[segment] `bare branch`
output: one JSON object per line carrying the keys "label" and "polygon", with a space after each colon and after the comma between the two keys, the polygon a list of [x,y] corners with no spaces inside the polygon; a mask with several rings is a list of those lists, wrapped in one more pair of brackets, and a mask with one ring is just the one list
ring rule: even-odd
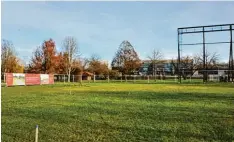
{"label": "bare branch", "polygon": [[78,44],[77,46],[77,41],[74,37],[70,36],[68,36],[64,39],[63,44],[63,49],[65,54],[67,54],[67,56],[65,60],[66,61],[65,64],[66,70],[68,77],[68,81],[70,81],[70,76],[71,72],[75,69],[75,66],[72,64],[76,62],[74,61],[80,56],[79,51]]}
{"label": "bare branch", "polygon": [[163,54],[158,50],[156,50],[154,49],[150,56],[147,57],[152,61],[158,61],[162,59],[163,58]]}

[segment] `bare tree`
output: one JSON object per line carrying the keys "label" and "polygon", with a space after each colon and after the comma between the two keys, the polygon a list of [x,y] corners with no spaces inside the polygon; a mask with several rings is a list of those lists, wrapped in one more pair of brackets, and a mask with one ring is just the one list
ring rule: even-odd
{"label": "bare tree", "polygon": [[1,45],[1,71],[5,73],[8,72],[23,72],[23,66],[21,62],[20,64],[20,60],[17,56],[16,52],[15,52],[13,43],[11,41],[5,40],[3,38]]}
{"label": "bare tree", "polygon": [[205,82],[206,80],[207,82],[208,74],[213,73],[213,71],[209,71],[209,70],[213,70],[217,69],[217,64],[219,60],[219,54],[218,54],[215,52],[211,53],[206,51],[205,54],[205,59],[203,59],[203,54],[201,53],[194,56],[196,57],[193,57],[197,60],[196,65],[198,70],[202,70],[202,72],[205,77]]}
{"label": "bare tree", "polygon": [[7,40],[4,40],[3,38],[1,46],[1,71],[3,72],[7,72],[7,69],[8,63],[7,63],[10,57],[15,56],[14,48],[13,43]]}
{"label": "bare tree", "polygon": [[156,64],[159,63],[162,58],[163,58],[163,55],[159,50],[155,50],[155,48],[149,57],[148,55],[148,59],[150,59],[150,63],[152,67],[152,75],[155,76],[156,74]]}
{"label": "bare tree", "polygon": [[[197,63],[198,61],[196,57],[194,57],[187,55],[188,56],[181,57],[180,64],[181,74],[184,80],[186,80],[188,75],[192,76],[195,72],[196,70],[197,72]],[[172,67],[175,73],[178,74],[179,69],[178,68],[178,63],[176,59],[176,61],[172,59],[171,62]]]}
{"label": "bare tree", "polygon": [[74,64],[73,64],[75,59],[79,56],[79,51],[76,39],[74,37],[68,36],[64,39],[63,44],[63,49],[65,54],[67,54],[67,56],[65,60],[65,69],[68,76],[68,82],[70,82],[70,77],[71,73],[75,68],[74,69]]}
{"label": "bare tree", "polygon": [[[196,71],[203,70],[203,73],[208,73],[207,70],[217,69],[217,64],[219,60],[219,56],[216,52],[212,53],[206,52],[205,55],[205,60],[203,58],[203,53],[200,53],[193,56],[187,56],[181,57],[180,64],[180,73],[185,81],[188,75],[192,76]],[[179,72],[178,64],[177,60],[175,61],[172,59],[171,63],[173,68],[175,69],[175,73],[178,74]],[[205,67],[204,66],[204,62],[202,61],[205,61]],[[203,74],[206,75],[208,74]]]}
{"label": "bare tree", "polygon": [[89,60],[90,61],[100,61],[101,58],[100,57],[98,54],[92,54]]}
{"label": "bare tree", "polygon": [[202,53],[198,54],[197,53],[194,57],[194,60],[195,58],[197,62],[196,63],[198,69],[200,69],[207,70],[212,69],[217,67],[217,63],[219,60],[219,54],[215,53],[217,52],[211,53],[206,51],[205,54],[205,66],[206,64],[205,69],[203,65],[204,62],[203,55]]}

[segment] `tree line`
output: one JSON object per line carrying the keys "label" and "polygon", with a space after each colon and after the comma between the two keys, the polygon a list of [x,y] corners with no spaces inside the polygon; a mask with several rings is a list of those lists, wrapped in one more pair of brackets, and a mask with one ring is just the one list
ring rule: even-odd
{"label": "tree line", "polygon": [[[76,38],[71,36],[67,36],[62,43],[62,51],[58,52],[56,48],[56,42],[52,39],[45,40],[42,45],[37,47],[33,53],[31,57],[29,65],[24,66],[21,62],[15,51],[14,46],[12,42],[7,40],[2,40],[2,44],[1,47],[2,51],[1,60],[1,66],[2,72],[7,73],[21,73],[25,72],[26,73],[67,74],[68,76],[68,81],[70,81],[70,75],[82,75],[84,71],[90,72],[96,75],[103,76],[104,79],[108,75],[113,76],[121,74],[123,75],[138,74],[142,66],[142,62],[139,57],[133,46],[129,41],[125,40],[120,44],[118,49],[115,54],[111,63],[111,69],[108,68],[108,64],[105,64],[98,55],[94,54],[90,57],[82,57],[80,52]],[[185,79],[188,75],[192,75],[196,71],[203,68],[203,54],[198,54],[194,56],[187,56],[181,57],[181,64],[180,68],[183,69],[182,77]],[[156,75],[158,66],[157,65],[163,62],[163,54],[158,50],[153,50],[151,54],[148,57],[149,64],[147,74],[150,75]],[[210,53],[206,52],[205,61],[207,65],[206,69],[212,69],[216,67],[219,59],[217,53]],[[174,74],[178,74],[179,68],[177,60],[170,59],[171,69]]]}

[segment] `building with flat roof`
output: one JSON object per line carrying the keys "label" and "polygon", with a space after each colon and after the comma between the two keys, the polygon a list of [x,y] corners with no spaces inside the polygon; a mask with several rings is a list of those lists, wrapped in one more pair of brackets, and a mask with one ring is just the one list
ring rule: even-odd
{"label": "building with flat roof", "polygon": [[152,75],[153,73],[154,72],[156,73],[154,74],[172,74],[173,66],[171,62],[171,60],[160,60],[155,63],[155,72],[154,70],[153,72],[153,68],[152,61],[150,60],[142,60],[142,65],[139,71],[139,74],[144,75]]}
{"label": "building with flat roof", "polygon": [[[139,74],[145,75],[162,74],[166,75],[170,75],[174,74],[175,70],[174,66],[172,62],[172,60],[168,59],[164,59],[166,60],[160,60],[156,61],[155,65],[155,69],[153,72],[153,68],[152,61],[150,60],[142,60],[142,65],[139,71]],[[191,63],[191,65],[193,64],[193,60],[189,60],[188,63]],[[178,63],[177,62],[177,60],[173,60],[174,64]]]}

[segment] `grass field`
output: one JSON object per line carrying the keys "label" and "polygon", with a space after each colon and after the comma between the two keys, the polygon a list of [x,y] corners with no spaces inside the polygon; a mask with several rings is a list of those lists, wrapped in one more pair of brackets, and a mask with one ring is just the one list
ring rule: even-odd
{"label": "grass field", "polygon": [[135,141],[184,141],[188,142],[195,141],[234,141],[234,84],[159,84],[144,84],[122,83],[91,83],[80,87],[75,85],[66,85],[60,84],[49,86],[34,86],[2,87],[2,141],[9,142],[32,142],[35,138],[35,126],[39,124],[39,142],[48,142],[52,141],[56,142],[87,141],[108,141],[112,142]]}

